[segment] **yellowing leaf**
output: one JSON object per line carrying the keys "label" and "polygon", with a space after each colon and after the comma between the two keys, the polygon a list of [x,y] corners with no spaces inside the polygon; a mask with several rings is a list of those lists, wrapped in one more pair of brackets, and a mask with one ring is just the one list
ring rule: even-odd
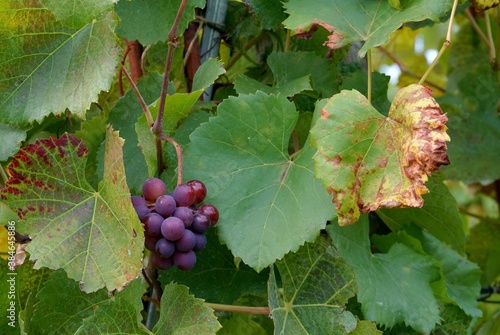
{"label": "yellowing leaf", "polygon": [[471,0],[472,6],[476,12],[484,11],[491,8],[498,6],[500,4],[500,0]]}
{"label": "yellowing leaf", "polygon": [[72,135],[65,134],[59,138],[41,139],[22,149],[13,159],[9,166],[11,176],[0,193],[6,205],[16,211],[19,219],[16,223],[16,229],[23,234],[29,234],[32,239],[26,249],[31,255],[31,260],[35,260],[35,269],[46,267],[53,269],[64,268],[69,278],[79,281],[80,287],[84,292],[93,292],[104,287],[111,291],[116,289],[120,290],[139,275],[142,267],[143,241],[142,227],[130,202],[130,194],[126,183],[122,152],[123,140],[109,127],[107,131],[105,143],[103,180],[99,183],[98,190],[94,189],[85,178],[85,165],[87,161],[87,149],[83,146],[83,142]]}
{"label": "yellowing leaf", "polygon": [[374,109],[364,96],[357,91],[343,91],[328,100],[321,110],[321,116],[311,131],[314,142],[318,149],[314,157],[317,176],[323,181],[337,206],[340,225],[347,225],[356,222],[360,214],[383,208],[410,207],[421,207],[423,203],[422,195],[429,191],[424,184],[431,172],[437,170],[439,166],[449,164],[446,143],[449,139],[446,130],[447,117],[443,114],[437,102],[432,98],[430,90],[423,86],[414,84],[402,89],[395,95],[387,118]]}

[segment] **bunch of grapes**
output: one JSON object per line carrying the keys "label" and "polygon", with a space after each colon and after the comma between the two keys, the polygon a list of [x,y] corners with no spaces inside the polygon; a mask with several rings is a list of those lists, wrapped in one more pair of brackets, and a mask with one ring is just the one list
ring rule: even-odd
{"label": "bunch of grapes", "polygon": [[201,204],[206,197],[206,187],[201,181],[193,180],[177,186],[172,193],[167,194],[164,182],[157,178],[149,178],[144,184],[142,190],[143,196],[132,196],[131,200],[137,214],[143,225],[145,233],[145,247],[151,251],[151,260],[155,267],[162,270],[167,269],[175,265],[179,270],[188,270],[194,267],[196,260],[195,252],[205,249],[207,241],[204,233],[218,222],[219,216],[218,210],[211,204]]}

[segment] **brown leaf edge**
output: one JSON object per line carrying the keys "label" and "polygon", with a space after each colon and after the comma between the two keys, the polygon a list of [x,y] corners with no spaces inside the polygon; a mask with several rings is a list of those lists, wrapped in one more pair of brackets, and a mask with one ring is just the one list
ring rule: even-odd
{"label": "brown leaf edge", "polygon": [[401,123],[411,131],[411,140],[405,152],[405,161],[402,165],[405,175],[413,181],[415,194],[413,195],[417,202],[410,205],[412,207],[420,207],[424,204],[421,195],[429,192],[425,184],[432,172],[438,170],[441,165],[449,165],[450,163],[447,153],[447,147],[446,142],[451,140],[446,132],[447,128],[446,125],[448,118],[443,112],[436,100],[432,96],[432,90],[427,87],[417,84],[413,84],[399,90],[393,100],[389,113],[389,117]]}

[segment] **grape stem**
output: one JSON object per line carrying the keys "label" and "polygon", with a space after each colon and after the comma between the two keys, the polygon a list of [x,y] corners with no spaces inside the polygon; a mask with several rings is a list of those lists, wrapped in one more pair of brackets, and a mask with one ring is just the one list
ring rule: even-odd
{"label": "grape stem", "polygon": [[[165,69],[162,86],[158,110],[158,114],[152,128],[152,132],[158,138],[168,141],[176,146],[176,152],[179,154],[177,147],[181,147],[176,142],[165,135],[163,129],[163,122],[165,107],[167,93],[174,53],[174,49],[178,47],[178,39],[177,34],[180,21],[187,4],[187,0],[182,0],[177,13],[173,24],[168,34],[167,43],[168,41],[168,48],[165,65]],[[157,145],[158,169],[158,175],[161,175],[163,169],[163,165],[160,158],[162,155],[161,149],[159,152]],[[178,163],[178,175],[182,176],[182,165],[180,161]]]}
{"label": "grape stem", "polygon": [[213,303],[205,302],[205,305],[215,310],[231,312],[243,313],[252,314],[267,315],[271,314],[270,309],[269,307],[260,307],[244,306],[230,305]]}
{"label": "grape stem", "polygon": [[425,82],[427,77],[438,62],[439,60],[451,43],[451,38],[453,23],[454,18],[456,10],[458,4],[458,0],[454,0],[451,13],[450,16],[447,33],[446,38],[446,39],[443,44],[436,57],[430,65],[420,80],[418,84],[421,85]]}

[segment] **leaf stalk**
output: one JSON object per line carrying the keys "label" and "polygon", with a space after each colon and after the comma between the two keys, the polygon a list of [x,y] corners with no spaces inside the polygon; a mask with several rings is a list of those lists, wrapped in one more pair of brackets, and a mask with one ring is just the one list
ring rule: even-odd
{"label": "leaf stalk", "polygon": [[270,313],[270,308],[268,307],[262,307],[244,306],[230,305],[213,303],[205,302],[205,305],[215,310],[231,312],[242,313],[252,314],[265,315],[269,315]]}
{"label": "leaf stalk", "polygon": [[425,82],[427,77],[436,65],[443,54],[449,46],[451,43],[451,38],[453,23],[458,3],[458,0],[454,0],[451,13],[450,16],[447,33],[446,38],[446,39],[438,53],[438,54],[428,68],[420,80],[418,84],[421,85]]}

